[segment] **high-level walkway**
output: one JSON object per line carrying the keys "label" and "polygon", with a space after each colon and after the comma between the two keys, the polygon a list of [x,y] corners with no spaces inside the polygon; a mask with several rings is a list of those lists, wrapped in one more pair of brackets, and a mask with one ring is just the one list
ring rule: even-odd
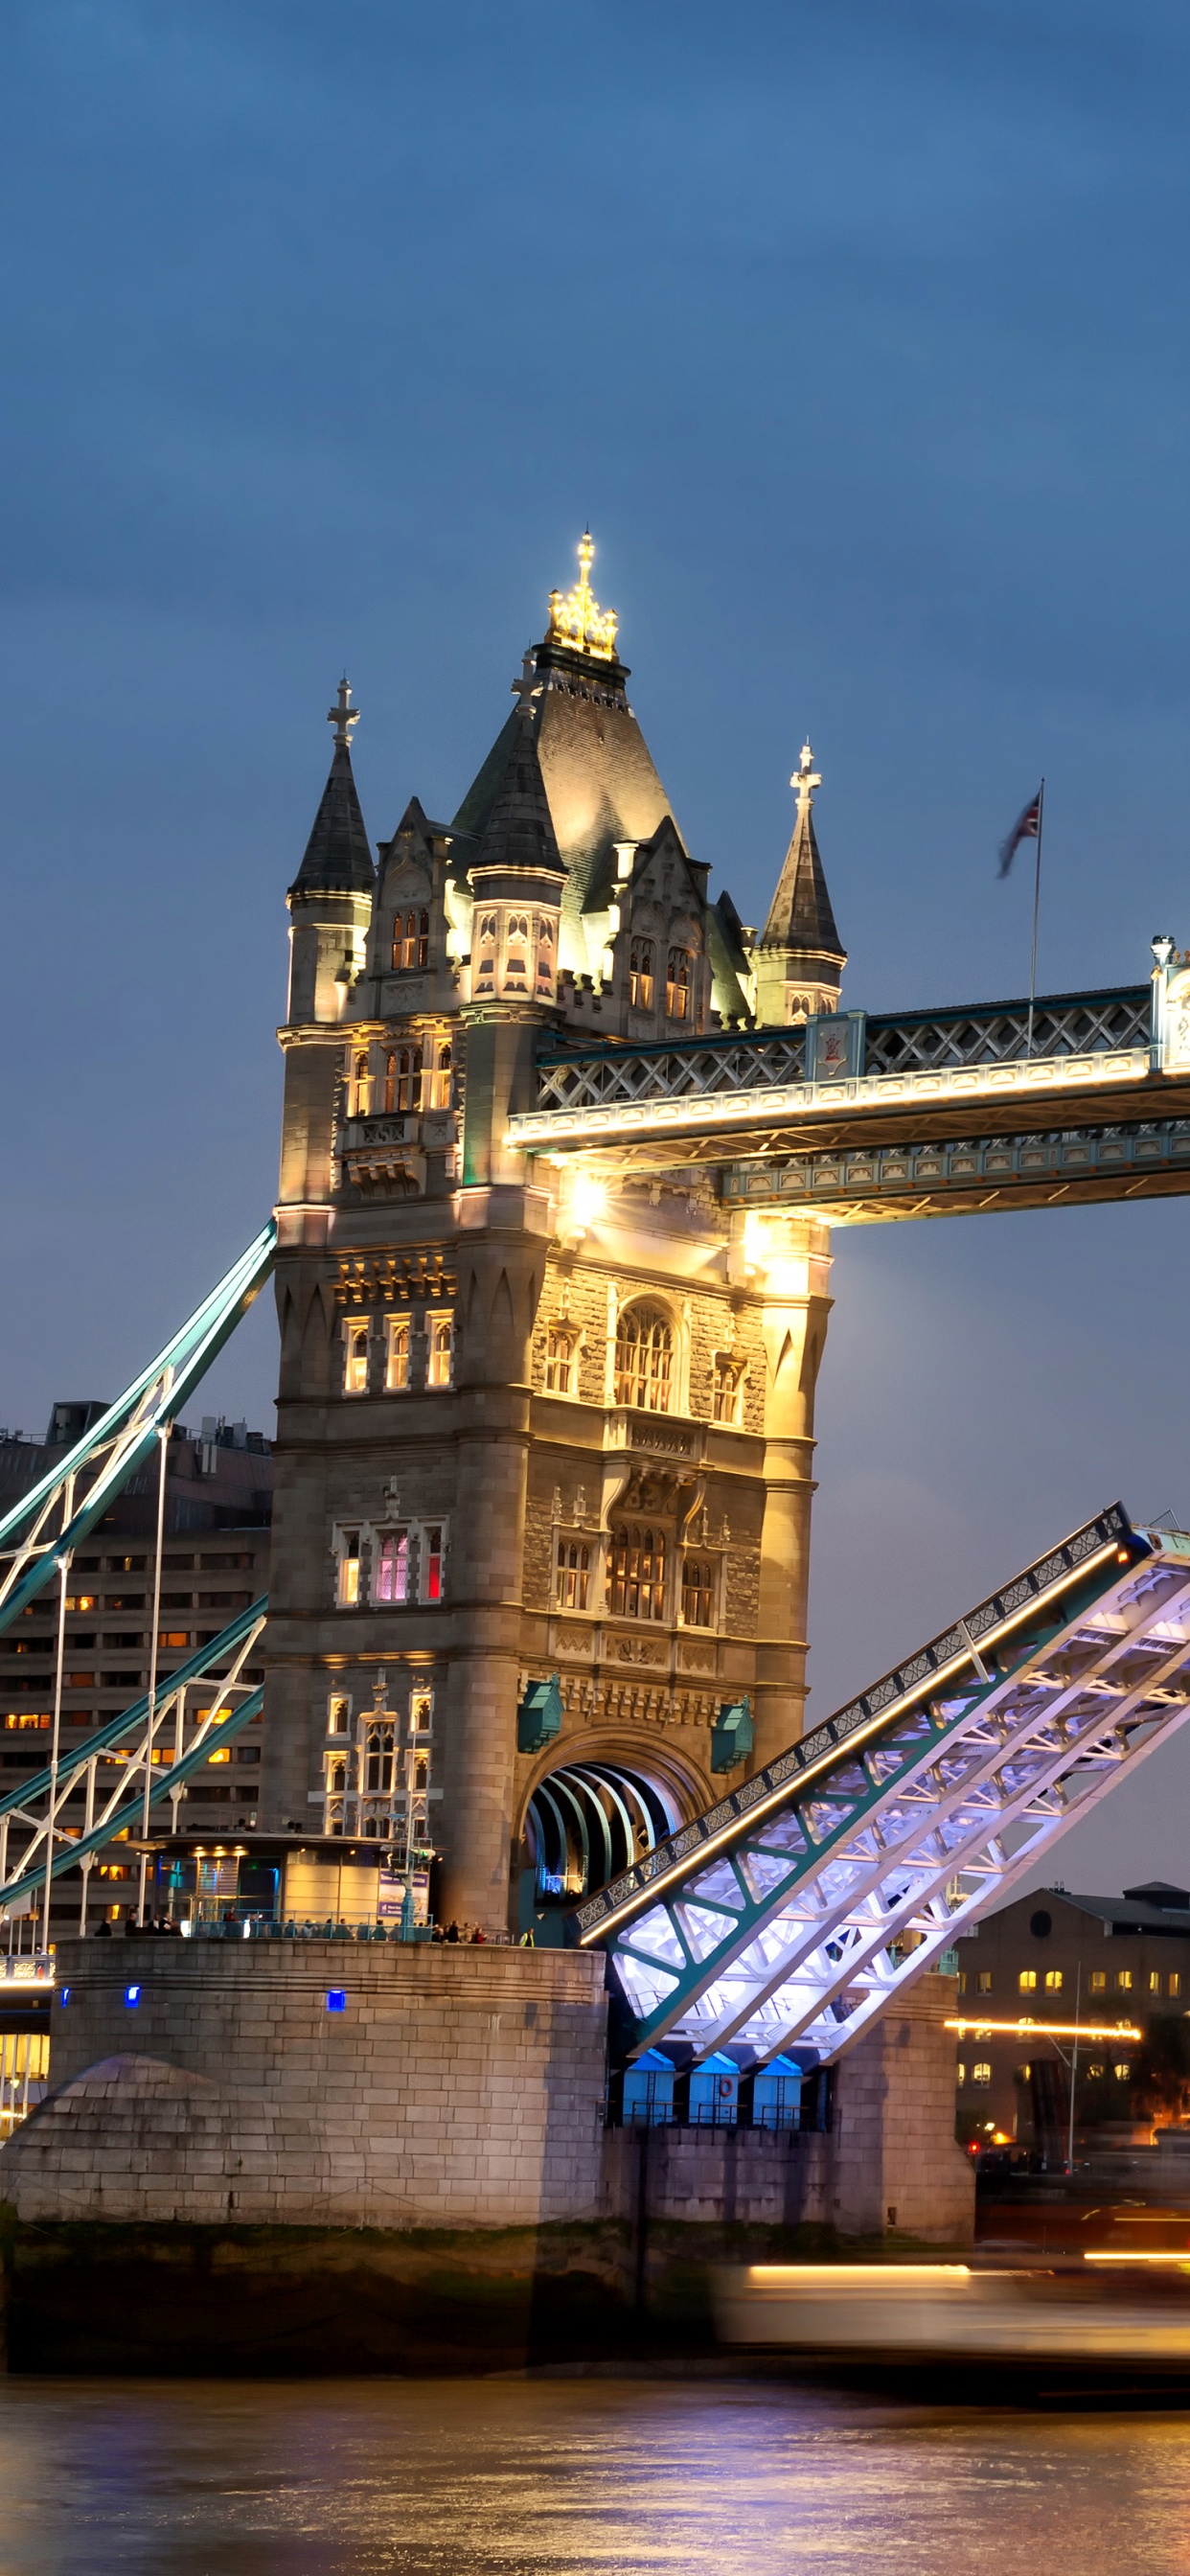
{"label": "high-level walkway", "polygon": [[705,1814],[661,1843],[571,1918],[578,1943],[607,1947],[621,2001],[624,2045],[631,2056],[663,2039],[686,2044],[695,2061],[734,2043],[753,2064],[795,2048],[810,2062],[831,2060],[1044,1855],[1063,1831],[1190,1716],[1190,1535],[1134,1528],[1118,1503],[1068,1537]]}

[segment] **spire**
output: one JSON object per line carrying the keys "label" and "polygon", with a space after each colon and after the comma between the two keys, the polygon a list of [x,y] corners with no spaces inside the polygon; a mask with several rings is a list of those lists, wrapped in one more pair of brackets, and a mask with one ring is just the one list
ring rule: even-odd
{"label": "spire", "polygon": [[820,774],[815,771],[810,743],[803,745],[799,769],[790,780],[798,800],[793,832],[759,947],[824,954],[843,962],[845,956],[838,933],[815,835],[812,809],[814,792],[822,783]]}
{"label": "spire", "polygon": [[470,865],[472,871],[492,867],[545,871],[564,878],[566,871],[559,850],[535,739],[530,701],[523,697],[513,720],[515,730],[504,775]]}
{"label": "spire", "polygon": [[327,720],[334,728],[334,749],[330,771],[298,875],[290,893],[372,893],[374,872],[368,839],[354,779],[350,753],[350,733],[359,720],[359,711],[350,707],[351,691],[345,677],[339,684],[336,704],[328,713]]}

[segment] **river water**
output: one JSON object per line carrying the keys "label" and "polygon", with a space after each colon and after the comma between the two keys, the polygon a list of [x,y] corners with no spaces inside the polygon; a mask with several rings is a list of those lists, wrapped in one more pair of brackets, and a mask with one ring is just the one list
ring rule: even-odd
{"label": "river water", "polygon": [[243,2384],[7,2380],[0,2380],[0,2571],[11,2576],[325,2576],[621,2576],[969,2576],[1183,2576],[1190,2568],[1190,2414],[945,2411],[771,2383],[585,2379]]}

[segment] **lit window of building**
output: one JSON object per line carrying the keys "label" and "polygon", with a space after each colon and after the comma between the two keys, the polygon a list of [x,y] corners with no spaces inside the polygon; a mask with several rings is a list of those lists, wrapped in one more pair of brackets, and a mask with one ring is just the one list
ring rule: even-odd
{"label": "lit window of building", "polygon": [[628,1306],[620,1315],[617,1328],[615,1363],[615,1400],[618,1405],[662,1413],[670,1412],[673,1396],[673,1334],[669,1321],[659,1309],[648,1305]]}
{"label": "lit window of building", "polygon": [[714,1625],[714,1565],[709,1559],[687,1556],[682,1561],[682,1622],[689,1627],[709,1628]]}
{"label": "lit window of building", "polygon": [[430,1388],[448,1388],[452,1382],[453,1352],[453,1318],[448,1314],[430,1314],[427,1319],[428,1347],[427,1383]]}
{"label": "lit window of building", "polygon": [[653,942],[645,939],[634,939],[630,946],[629,996],[631,1006],[643,1010],[651,1010],[653,1006],[655,983],[654,948]]}
{"label": "lit window of building", "polygon": [[611,1606],[613,1615],[660,1622],[665,1614],[666,1540],[663,1532],[636,1525],[624,1525],[613,1531],[611,1549]]}
{"label": "lit window of building", "polygon": [[679,948],[671,948],[668,954],[666,988],[666,1015],[673,1020],[683,1021],[688,1017],[690,993],[690,959],[688,953]]}
{"label": "lit window of building", "polygon": [[444,1532],[441,1524],[427,1524],[423,1530],[421,1550],[421,1591],[423,1601],[433,1603],[440,1601],[443,1596]]}
{"label": "lit window of building", "polygon": [[1148,1991],[1153,1994],[1161,1994],[1161,1977],[1158,1971],[1150,1971],[1148,1979]]}
{"label": "lit window of building", "polygon": [[448,1042],[440,1042],[437,1049],[436,1059],[430,1078],[430,1095],[428,1105],[435,1110],[448,1110],[452,1105],[452,1048]]}
{"label": "lit window of building", "polygon": [[967,2068],[965,2062],[959,2060],[956,2065],[956,2083],[960,2086],[965,2084],[967,2076]]}
{"label": "lit window of building", "polygon": [[1171,1972],[1168,1979],[1168,1993],[1171,1998],[1179,1998],[1182,1990],[1182,1979],[1179,1972]]}
{"label": "lit window of building", "polygon": [[547,915],[538,918],[537,935],[536,991],[538,999],[553,999],[555,978],[555,936],[553,923]]}
{"label": "lit window of building", "polygon": [[368,1113],[371,1100],[371,1079],[368,1053],[362,1050],[353,1056],[349,1089],[349,1116],[362,1116]]}
{"label": "lit window of building", "polygon": [[424,969],[429,963],[429,911],[424,908],[413,908],[395,917],[392,967],[397,971]]}
{"label": "lit window of building", "polygon": [[480,916],[476,949],[476,964],[474,991],[477,996],[495,994],[495,969],[498,923],[496,914],[488,913]]}
{"label": "lit window of building", "polygon": [[378,1603],[401,1604],[408,1600],[409,1554],[409,1534],[407,1528],[384,1530],[373,1558],[373,1597]]}
{"label": "lit window of building", "polygon": [[1037,1971],[1030,1969],[1020,1971],[1018,1985],[1020,1993],[1031,1993],[1037,1990]]}
{"label": "lit window of building", "polygon": [[1131,2066],[1130,2061],[1117,2061],[1113,2067],[1113,2075],[1118,2082],[1125,2083],[1129,2082],[1131,2077]]}
{"label": "lit window of building", "polygon": [[1104,1970],[1096,1970],[1091,1972],[1089,1983],[1092,1992],[1105,1992],[1107,1984],[1107,1976]]}
{"label": "lit window of building", "polygon": [[1063,1972],[1059,1970],[1052,1970],[1045,1973],[1044,1984],[1046,1992],[1053,1994],[1060,1992],[1063,1986]]}
{"label": "lit window of building", "polygon": [[389,1317],[386,1329],[386,1356],[385,1379],[386,1391],[393,1392],[407,1391],[410,1384],[411,1326],[408,1316]]}
{"label": "lit window of building", "polygon": [[391,1051],[386,1058],[384,1105],[385,1111],[406,1115],[416,1114],[422,1106],[423,1066],[423,1050],[418,1046],[407,1046]]}
{"label": "lit window of building", "polygon": [[350,1731],[351,1700],[344,1695],[332,1695],[328,1708],[328,1734],[338,1736],[347,1736]]}
{"label": "lit window of building", "polygon": [[433,1700],[432,1689],[423,1688],[413,1691],[410,1707],[410,1728],[413,1735],[428,1735],[432,1730]]}
{"label": "lit window of building", "polygon": [[339,1535],[337,1574],[337,1599],[339,1606],[356,1606],[360,1599],[360,1532],[356,1530],[343,1530]]}
{"label": "lit window of building", "polygon": [[555,1599],[557,1608],[585,1611],[588,1605],[590,1556],[588,1546],[582,1542],[563,1540],[558,1541],[557,1553]]}
{"label": "lit window of building", "polygon": [[976,1984],[976,1992],[982,1994],[986,1994],[992,1992],[992,1971],[983,1970],[977,1973]]}
{"label": "lit window of building", "polygon": [[528,993],[529,987],[528,955],[529,943],[529,918],[524,913],[512,913],[508,915],[505,938],[505,957],[503,979],[503,989],[509,994]]}
{"label": "lit window of building", "polygon": [[1095,2081],[1103,2079],[1106,2070],[1103,2062],[1093,2062],[1088,2065],[1087,2071],[1089,2080]]}
{"label": "lit window of building", "polygon": [[713,1366],[713,1419],[734,1426],[740,1422],[745,1365],[731,1354],[716,1354]]}
{"label": "lit window of building", "polygon": [[572,1327],[560,1325],[549,1328],[547,1335],[545,1370],[545,1386],[547,1392],[569,1396],[575,1392],[577,1336]]}
{"label": "lit window of building", "polygon": [[1116,1972],[1116,1984],[1117,1990],[1122,1992],[1131,1991],[1133,1984],[1133,1975],[1131,1970],[1121,1969]]}
{"label": "lit window of building", "polygon": [[992,2075],[991,2063],[987,2061],[976,2061],[972,2067],[972,2083],[977,2086],[984,2087],[990,2086]]}
{"label": "lit window of building", "polygon": [[360,1395],[367,1392],[369,1357],[369,1325],[367,1321],[348,1322],[345,1328],[344,1392],[348,1395]]}

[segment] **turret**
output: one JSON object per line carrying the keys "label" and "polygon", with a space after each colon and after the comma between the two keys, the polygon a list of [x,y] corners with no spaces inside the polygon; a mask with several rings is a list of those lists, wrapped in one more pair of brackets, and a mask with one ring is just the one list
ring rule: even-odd
{"label": "turret", "polygon": [[838,1008],[842,971],[846,962],[833,914],[813,824],[813,794],[822,782],[814,767],[810,744],[804,744],[799,769],[790,780],[798,798],[794,828],[766,924],[753,953],[756,988],[756,1018],[760,1025],[789,1025]]}
{"label": "turret", "polygon": [[362,965],[376,879],[350,758],[350,733],[360,718],[350,706],[351,690],[344,677],[327,720],[335,728],[335,744],[330,771],[299,872],[286,897],[291,915],[291,957],[288,1010],[289,1024],[334,1023],[342,1017],[354,980]]}

